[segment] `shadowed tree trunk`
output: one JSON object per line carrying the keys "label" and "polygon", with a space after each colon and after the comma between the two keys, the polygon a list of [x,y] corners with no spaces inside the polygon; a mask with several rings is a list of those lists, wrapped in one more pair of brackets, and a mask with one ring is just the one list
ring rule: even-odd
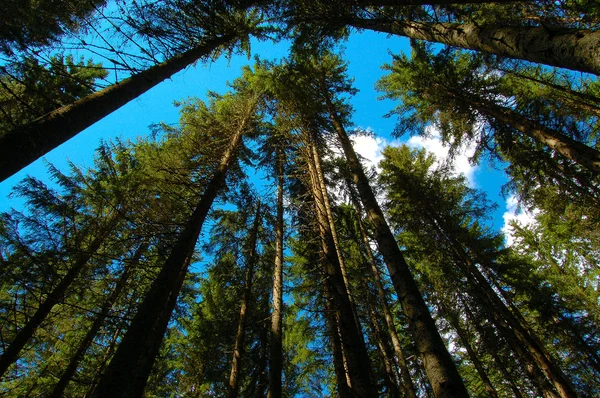
{"label": "shadowed tree trunk", "polygon": [[204,44],[187,51],[168,60],[99,91],[89,95],[71,104],[64,106],[12,131],[0,136],[0,182],[76,135],[83,130],[186,67],[201,58],[207,56],[220,47],[237,40],[238,34],[230,33],[219,37],[211,39]]}
{"label": "shadowed tree trunk", "polygon": [[268,398],[276,398],[282,396],[282,364],[283,360],[282,339],[283,279],[283,238],[284,234],[283,205],[283,189],[284,179],[283,148],[276,148],[277,192],[276,237],[275,248],[274,273],[273,283],[271,327],[270,336],[270,357]]}
{"label": "shadowed tree trunk", "polygon": [[376,390],[370,377],[370,363],[365,343],[356,321],[355,314],[342,273],[338,255],[326,211],[323,205],[322,192],[318,183],[317,171],[314,162],[313,143],[309,136],[309,141],[304,149],[306,160],[311,182],[309,188],[313,196],[317,223],[321,240],[321,249],[325,258],[323,262],[326,279],[325,283],[329,284],[329,289],[336,312],[341,341],[341,347],[348,369],[348,374],[350,381],[351,396],[370,397],[376,396]]}
{"label": "shadowed tree trunk", "polygon": [[406,360],[393,319],[391,311],[389,307],[387,296],[383,287],[379,270],[376,263],[373,251],[371,249],[370,242],[362,222],[362,209],[353,189],[351,180],[346,179],[351,201],[355,209],[355,213],[357,218],[357,224],[361,237],[366,258],[369,263],[373,277],[373,282],[377,290],[378,297],[381,303],[386,324],[400,372],[402,381],[401,388],[404,395],[408,398],[417,398],[416,389],[412,380]]}
{"label": "shadowed tree trunk", "polygon": [[120,216],[112,216],[105,226],[85,249],[80,249],[76,255],[74,263],[59,283],[50,293],[34,314],[19,331],[11,343],[5,350],[0,358],[0,380],[8,369],[19,357],[22,350],[29,341],[38,328],[47,317],[55,305],[62,303],[66,294],[67,290],[83,269],[91,258],[100,248],[108,236],[114,229],[120,220]]}
{"label": "shadowed tree trunk", "polygon": [[247,320],[249,308],[251,301],[253,273],[254,275],[254,268],[257,262],[257,237],[261,219],[260,216],[260,201],[258,201],[255,217],[252,229],[250,233],[248,245],[248,252],[246,260],[246,272],[243,292],[238,321],[238,327],[235,337],[232,362],[228,388],[228,398],[237,398],[239,391],[239,378],[241,369]]}
{"label": "shadowed tree trunk", "polygon": [[472,50],[559,67],[600,75],[600,31],[595,31],[563,28],[557,29],[546,27],[479,27],[473,24],[437,23],[375,19],[348,18],[343,22],[360,29],[365,29],[450,45],[456,47]]}
{"label": "shadowed tree trunk", "polygon": [[438,305],[445,315],[444,317],[448,320],[450,324],[457,334],[461,343],[466,350],[469,358],[473,364],[477,373],[481,380],[488,395],[493,398],[498,398],[498,392],[492,384],[487,372],[476,351],[469,341],[468,331],[463,328],[457,314],[452,310],[440,299],[438,301]]}
{"label": "shadowed tree trunk", "polygon": [[488,101],[479,101],[450,89],[446,89],[440,85],[435,84],[440,90],[444,90],[451,96],[457,100],[469,105],[483,114],[491,117],[502,123],[512,127],[516,130],[542,144],[554,150],[563,156],[584,167],[595,173],[600,173],[600,152],[578,141],[571,138],[556,130],[544,126],[536,121],[529,119],[510,109],[500,106]]}
{"label": "shadowed tree trunk", "polygon": [[325,319],[328,327],[333,359],[334,371],[336,378],[336,382],[338,389],[338,395],[342,398],[351,397],[350,388],[347,381],[347,374],[344,362],[338,324],[336,317],[336,313],[335,306],[332,301],[333,300],[328,283],[323,283],[325,306]]}
{"label": "shadowed tree trunk", "polygon": [[80,343],[78,348],[71,358],[68,364],[58,382],[55,386],[50,396],[54,398],[59,398],[63,396],[66,387],[73,377],[81,360],[102,326],[106,318],[114,304],[121,294],[128,281],[131,274],[149,245],[143,243],[136,251],[131,259],[125,266],[123,273],[117,282],[112,292],[96,316],[89,330],[84,338]]}
{"label": "shadowed tree trunk", "polygon": [[387,266],[391,279],[404,312],[407,316],[409,327],[425,368],[426,373],[436,396],[440,398],[468,397],[468,393],[453,361],[438,331],[434,321],[403,256],[378,204],[357,156],[331,100],[324,81],[321,81],[321,90],[325,100],[331,121],[341,143],[349,168],[352,179],[356,185],[368,218],[373,228],[374,235]]}
{"label": "shadowed tree trunk", "polygon": [[249,100],[241,120],[230,140],[209,183],[205,187],[204,191],[183,230],[180,234],[159,274],[152,284],[115,354],[91,397],[97,398],[106,397],[121,398],[142,396],[149,375],[159,350],[178,296],[184,280],[190,260],[204,221],[217,195],[225,182],[227,172],[237,155],[242,136],[247,130],[256,106],[256,100]]}

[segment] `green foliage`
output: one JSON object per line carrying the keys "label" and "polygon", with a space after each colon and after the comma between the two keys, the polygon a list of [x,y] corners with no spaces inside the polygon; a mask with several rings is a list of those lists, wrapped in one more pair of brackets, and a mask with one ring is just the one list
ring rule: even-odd
{"label": "green foliage", "polygon": [[43,64],[33,57],[24,58],[21,62],[8,66],[2,67],[0,77],[0,110],[2,117],[0,123],[0,132],[6,132],[13,128],[32,120],[62,106],[67,105],[95,91],[96,80],[105,78],[109,73],[98,63],[94,63],[92,60],[84,61],[83,56],[77,63],[71,55],[65,57],[58,55],[52,57],[48,64]]}

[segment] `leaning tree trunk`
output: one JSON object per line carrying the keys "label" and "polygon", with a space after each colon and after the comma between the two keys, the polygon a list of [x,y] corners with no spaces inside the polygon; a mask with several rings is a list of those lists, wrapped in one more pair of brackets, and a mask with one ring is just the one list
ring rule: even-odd
{"label": "leaning tree trunk", "polygon": [[405,355],[401,345],[391,311],[389,307],[387,296],[385,292],[378,267],[376,263],[374,254],[371,248],[369,239],[362,220],[362,208],[349,179],[345,179],[350,193],[350,198],[355,210],[357,224],[362,241],[362,245],[373,276],[373,282],[377,290],[378,297],[382,305],[384,317],[399,368],[402,381],[401,388],[404,395],[408,398],[416,398],[416,388],[411,377]]}
{"label": "leaning tree trunk", "polygon": [[[523,348],[527,350],[533,360],[562,398],[572,398],[577,397],[575,390],[566,376],[548,353],[533,331],[527,326],[518,309],[514,308],[515,313],[511,312],[499,297],[485,277],[477,267],[475,259],[471,257],[467,250],[454,236],[447,234],[443,227],[430,215],[429,220],[432,225],[437,228],[441,235],[454,250],[458,259],[456,263],[471,280],[474,286],[480,293],[483,299],[487,301],[490,311],[501,315],[504,320]],[[498,289],[502,294],[504,290]]]}
{"label": "leaning tree trunk", "polygon": [[366,346],[358,327],[352,305],[342,273],[327,214],[320,197],[321,192],[316,175],[312,147],[313,143],[308,143],[308,147],[305,148],[307,164],[311,181],[309,188],[313,196],[315,207],[315,211],[321,243],[321,248],[324,258],[323,262],[325,274],[325,283],[329,285],[329,289],[336,312],[343,354],[347,362],[351,393],[357,396],[366,397],[373,397],[377,395],[375,387],[370,376],[370,362]]}
{"label": "leaning tree trunk", "polygon": [[475,349],[470,342],[468,332],[465,328],[463,328],[460,322],[459,316],[440,299],[438,305],[445,315],[444,318],[447,319],[456,332],[461,343],[466,350],[469,358],[473,364],[477,373],[481,380],[488,396],[494,398],[498,398],[498,393],[491,381],[486,370]]}
{"label": "leaning tree trunk", "polygon": [[358,29],[366,29],[423,40],[445,44],[456,47],[472,50],[559,67],[600,75],[600,31],[595,31],[563,28],[559,29],[548,27],[499,27],[495,26],[479,27],[473,24],[443,23],[434,23],[411,21],[398,21],[382,19],[365,19],[352,17],[342,21]]}
{"label": "leaning tree trunk", "polygon": [[282,337],[283,281],[283,237],[284,233],[283,206],[283,193],[284,175],[283,152],[283,148],[276,148],[276,164],[278,184],[277,189],[277,201],[276,228],[275,255],[273,277],[272,309],[270,339],[270,358],[268,398],[276,398],[282,396],[282,366],[283,360]]}
{"label": "leaning tree trunk", "polygon": [[329,332],[335,376],[338,389],[338,395],[340,398],[351,397],[350,387],[347,381],[347,373],[344,361],[340,336],[335,307],[333,303],[333,297],[329,285],[326,281],[323,284],[325,307],[325,315],[324,315]]}
{"label": "leaning tree trunk", "polygon": [[214,38],[201,45],[196,47],[124,80],[49,113],[23,126],[17,128],[0,136],[0,182],[76,135],[83,130],[137,97],[184,68],[201,58],[207,56],[220,47],[236,40],[239,36],[233,32],[220,37]]}
{"label": "leaning tree trunk", "polygon": [[120,220],[120,216],[112,216],[105,226],[92,241],[85,250],[80,250],[76,255],[75,261],[73,265],[54,289],[50,293],[46,299],[40,306],[15,337],[5,350],[0,358],[0,380],[9,368],[18,358],[22,350],[29,341],[38,328],[47,317],[55,305],[62,303],[68,289],[79,274],[88,263],[91,258],[100,248],[109,234],[117,225]]}
{"label": "leaning tree trunk", "polygon": [[149,375],[167,329],[168,323],[184,280],[190,260],[204,221],[217,195],[225,182],[227,172],[236,157],[242,136],[246,131],[257,102],[253,101],[248,106],[245,115],[231,138],[211,179],[208,183],[184,229],[180,234],[159,274],[152,284],[139,308],[113,358],[102,377],[92,396],[96,398],[107,397],[142,397]]}
{"label": "leaning tree trunk", "polygon": [[482,114],[493,118],[499,122],[509,126],[540,143],[554,150],[561,155],[597,174],[600,174],[600,151],[586,145],[565,135],[559,131],[549,128],[535,121],[524,116],[509,108],[503,107],[488,101],[479,101],[451,90],[446,90],[449,95],[466,104],[471,106]]}
{"label": "leaning tree trunk", "polygon": [[257,262],[257,241],[258,231],[260,224],[260,201],[258,201],[254,222],[249,238],[245,280],[238,321],[238,327],[235,337],[228,389],[228,398],[237,398],[239,391],[239,383],[242,360],[242,354],[244,350],[244,344],[249,307],[251,302],[252,284],[254,269]]}
{"label": "leaning tree trunk", "polygon": [[117,282],[112,292],[96,316],[90,328],[74,353],[55,387],[49,397],[56,398],[62,397],[67,386],[75,374],[78,366],[85,353],[93,341],[117,299],[119,298],[134,269],[148,247],[148,243],[143,243],[136,251],[131,259],[125,266],[123,273]]}
{"label": "leaning tree trunk", "polygon": [[341,143],[353,181],[356,185],[368,218],[373,228],[374,235],[389,271],[392,282],[404,312],[407,317],[410,330],[424,365],[427,376],[434,391],[435,396],[447,398],[468,397],[468,393],[457,369],[438,331],[434,321],[413,277],[411,272],[386,221],[355,152],[331,100],[323,81],[321,87],[324,96],[331,121]]}
{"label": "leaning tree trunk", "polygon": [[[389,342],[379,324],[379,318],[371,302],[370,303],[371,298],[367,298],[368,302],[368,308],[370,324],[375,342],[377,346],[381,361],[384,367],[384,385],[386,385],[387,391],[387,396],[391,398],[397,398],[401,397],[400,390],[398,383],[399,379],[397,376],[398,374],[391,354],[391,350]],[[366,285],[365,289],[369,289]]]}

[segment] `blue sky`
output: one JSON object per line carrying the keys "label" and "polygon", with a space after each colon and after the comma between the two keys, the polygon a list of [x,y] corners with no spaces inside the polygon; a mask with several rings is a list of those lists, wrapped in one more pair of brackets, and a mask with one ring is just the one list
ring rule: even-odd
{"label": "blue sky", "polygon": [[[46,161],[63,171],[68,171],[68,160],[79,166],[91,166],[94,153],[101,139],[108,140],[116,138],[131,139],[149,134],[149,125],[160,122],[176,124],[179,117],[178,110],[172,102],[195,96],[203,99],[208,90],[223,92],[227,90],[226,82],[238,77],[243,66],[254,62],[243,55],[237,55],[229,59],[223,57],[210,64],[199,64],[180,72],[95,124],[64,144],[0,184],[0,211],[5,211],[13,207],[18,209],[22,208],[22,201],[17,198],[7,198],[12,188],[28,174],[47,181]],[[384,144],[410,141],[411,145],[422,146],[439,154],[444,152],[437,141],[406,137],[398,140],[391,137],[395,122],[395,118],[383,118],[395,106],[391,100],[377,100],[380,95],[374,88],[375,82],[385,73],[381,69],[382,64],[391,62],[391,53],[410,52],[408,39],[371,32],[354,33],[343,46],[346,59],[349,63],[348,72],[355,79],[354,84],[360,91],[351,99],[355,112],[353,118],[355,125],[373,130],[376,138],[360,140],[356,148],[362,155],[376,161]],[[498,210],[493,215],[492,227],[499,230],[504,223],[503,216],[506,210],[506,204],[500,193],[500,188],[506,181],[503,173],[492,169],[486,163],[471,169],[464,158],[458,160],[458,170],[467,173],[472,185],[487,192],[489,199],[499,204]],[[269,42],[252,43],[252,56],[258,55],[262,59],[276,60],[287,56],[288,44],[284,42],[275,45]]]}

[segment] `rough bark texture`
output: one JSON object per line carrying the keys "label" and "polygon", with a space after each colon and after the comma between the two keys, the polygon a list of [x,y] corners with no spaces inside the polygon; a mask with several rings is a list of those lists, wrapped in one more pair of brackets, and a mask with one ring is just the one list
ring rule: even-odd
{"label": "rough bark texture", "polygon": [[207,56],[219,47],[231,42],[237,38],[233,33],[209,40],[206,44],[199,46],[104,89],[89,95],[69,105],[64,106],[41,117],[0,137],[0,182],[7,178],[101,119],[202,57]]}
{"label": "rough bark texture", "polygon": [[85,353],[92,343],[117,299],[119,298],[134,268],[137,264],[148,247],[148,244],[143,244],[137,249],[132,258],[125,267],[125,268],[115,287],[110,295],[103,305],[84,338],[80,343],[78,348],[71,358],[68,364],[49,397],[58,398],[63,397],[64,391],[76,372],[78,366]]}
{"label": "rough bark texture", "polygon": [[272,310],[270,338],[270,357],[268,398],[276,398],[282,396],[282,366],[283,358],[282,339],[283,279],[283,237],[284,233],[283,206],[283,191],[284,177],[283,156],[282,149],[277,149],[276,160],[276,164],[278,183],[277,194],[276,234],[274,267],[273,276]]}
{"label": "rough bark texture", "polygon": [[370,362],[364,340],[358,328],[351,301],[343,277],[336,248],[330,228],[330,224],[324,206],[316,170],[313,162],[314,158],[311,146],[315,144],[309,142],[306,149],[306,158],[312,183],[310,188],[313,195],[316,208],[316,216],[321,240],[322,252],[325,257],[323,261],[326,281],[329,287],[336,311],[342,349],[347,366],[351,392],[352,396],[365,397],[376,397],[376,390],[370,376]]}
{"label": "rough bark texture", "polygon": [[224,152],[211,180],[206,186],[205,190],[184,229],[179,236],[159,274],[148,291],[123,339],[92,396],[96,398],[111,397],[116,398],[141,397],[167,328],[168,323],[184,280],[190,260],[204,221],[217,195],[224,183],[227,172],[237,154],[237,150],[255,107],[255,103],[251,103],[248,108],[237,130],[231,138],[228,146]]}
{"label": "rough bark texture", "polygon": [[416,283],[378,204],[357,156],[341,122],[327,93],[324,92],[331,120],[342,146],[353,180],[357,187],[365,210],[372,227],[380,251],[384,258],[400,303],[407,318],[412,335],[424,365],[426,373],[436,396],[447,398],[468,397],[468,393],[453,361],[444,344],[426,304],[423,299]]}
{"label": "rough bark texture", "polygon": [[448,319],[451,325],[455,330],[461,343],[466,350],[469,358],[473,364],[484,386],[486,393],[493,398],[498,398],[498,393],[491,381],[483,364],[479,358],[479,356],[476,351],[472,346],[469,340],[468,332],[461,326],[458,316],[451,311],[444,304],[440,302],[440,307],[446,315],[445,319]]}
{"label": "rough bark texture", "polygon": [[492,54],[595,74],[600,74],[600,31],[595,31],[572,29],[556,29],[545,27],[478,27],[472,24],[431,23],[408,21],[394,21],[379,19],[367,19],[353,18],[343,22],[360,29],[366,29],[414,38]]}
{"label": "rough bark texture", "polygon": [[334,370],[339,397],[343,398],[347,397],[351,397],[350,388],[347,382],[347,374],[344,363],[338,325],[336,318],[336,312],[335,307],[332,301],[333,299],[328,283],[324,283],[324,284],[325,315],[324,314],[329,332],[329,338],[331,345],[333,360]]}
{"label": "rough bark texture", "polygon": [[238,321],[238,326],[234,342],[233,355],[230,375],[228,389],[228,398],[237,398],[239,393],[239,378],[241,369],[248,312],[252,297],[252,284],[255,266],[257,262],[257,241],[258,231],[260,224],[260,200],[257,204],[257,208],[252,229],[249,237],[245,279],[243,293]]}
{"label": "rough bark texture", "polygon": [[547,146],[567,158],[596,173],[600,173],[600,152],[555,130],[546,127],[533,120],[527,118],[508,108],[502,107],[490,102],[484,102],[475,100],[449,90],[448,93],[458,100],[468,104],[483,114],[491,117],[504,124],[508,125],[540,143]]}
{"label": "rough bark texture", "polygon": [[[566,376],[552,359],[533,331],[528,328],[516,307],[511,312],[498,296],[485,277],[476,266],[476,260],[471,257],[465,247],[451,235],[446,232],[442,220],[438,222],[434,216],[435,212],[433,208],[428,216],[430,224],[437,228],[442,237],[448,242],[453,249],[457,258],[456,265],[473,281],[473,285],[481,295],[482,299],[487,301],[488,308],[491,312],[500,316],[496,322],[505,322],[518,341],[521,347],[526,349],[533,360],[562,398],[569,398],[578,397],[574,389]],[[497,289],[502,293],[503,289]]]}
{"label": "rough bark texture", "polygon": [[29,341],[37,329],[44,321],[55,305],[62,303],[68,288],[87,264],[91,257],[98,251],[110,232],[115,228],[119,221],[120,217],[114,216],[92,241],[87,248],[78,252],[73,265],[59,283],[50,293],[46,299],[17,334],[14,339],[6,349],[0,358],[0,380],[8,369],[19,357],[22,350]]}

